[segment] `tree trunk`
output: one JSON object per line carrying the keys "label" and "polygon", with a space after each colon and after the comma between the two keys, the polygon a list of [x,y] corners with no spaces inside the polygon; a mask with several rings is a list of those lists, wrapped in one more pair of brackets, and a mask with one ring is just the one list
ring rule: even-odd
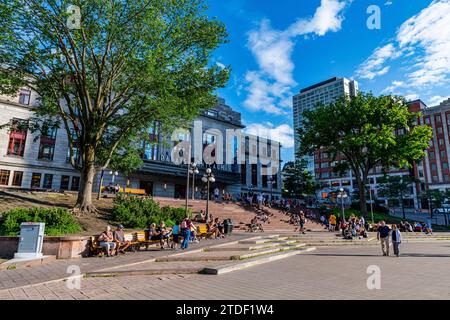
{"label": "tree trunk", "polygon": [[363,217],[366,218],[367,214],[367,205],[366,201],[365,184],[365,179],[362,178],[360,173],[355,172],[355,177],[358,185],[359,191],[360,210],[361,210]]}
{"label": "tree trunk", "polygon": [[84,162],[81,170],[80,189],[75,207],[74,212],[81,214],[87,214],[92,213],[97,211],[95,207],[92,202],[92,195],[93,185],[95,173],[95,164],[94,162],[95,152],[93,148],[88,148],[85,152]]}
{"label": "tree trunk", "polygon": [[104,174],[104,170],[102,170],[101,173],[100,184],[98,193],[97,198],[97,200],[99,200],[101,196],[103,186]]}

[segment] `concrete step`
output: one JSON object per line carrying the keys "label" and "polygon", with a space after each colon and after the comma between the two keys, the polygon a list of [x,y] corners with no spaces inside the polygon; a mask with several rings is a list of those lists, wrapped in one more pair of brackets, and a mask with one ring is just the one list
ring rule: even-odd
{"label": "concrete step", "polygon": [[310,252],[315,250],[317,248],[311,247],[307,248],[303,248],[298,250],[280,252],[280,253],[262,257],[226,264],[215,267],[207,267],[200,272],[204,274],[215,275],[220,275],[248,268],[259,265],[276,261],[298,255]]}
{"label": "concrete step", "polygon": [[204,251],[207,252],[228,251],[248,251],[259,250],[269,248],[279,247],[281,245],[289,245],[297,243],[297,241],[295,240],[285,240],[283,241],[276,241],[268,242],[260,244],[253,245],[245,244],[240,244],[231,246],[221,247],[204,248],[203,252]]}
{"label": "concrete step", "polygon": [[305,244],[297,244],[288,245],[280,246],[282,245],[276,247],[250,251],[235,250],[229,251],[215,251],[198,253],[179,256],[169,256],[161,258],[156,259],[156,262],[163,262],[186,261],[210,261],[233,260],[240,260],[247,259],[259,256],[271,254],[287,250],[293,250],[297,248],[303,247]]}

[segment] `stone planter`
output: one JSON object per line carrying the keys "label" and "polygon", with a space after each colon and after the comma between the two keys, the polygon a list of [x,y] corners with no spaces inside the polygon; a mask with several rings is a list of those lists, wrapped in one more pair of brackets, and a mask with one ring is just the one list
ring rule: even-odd
{"label": "stone planter", "polygon": [[[57,259],[71,259],[84,257],[88,255],[90,237],[80,236],[67,236],[63,237],[45,237],[43,245],[43,255],[56,256]],[[11,258],[17,251],[19,241],[19,237],[6,237],[2,236],[0,239],[0,257]]]}

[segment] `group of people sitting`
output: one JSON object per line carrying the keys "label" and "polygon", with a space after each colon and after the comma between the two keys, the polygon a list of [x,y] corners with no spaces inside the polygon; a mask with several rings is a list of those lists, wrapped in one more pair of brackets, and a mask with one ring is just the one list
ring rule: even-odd
{"label": "group of people sitting", "polygon": [[353,215],[352,215],[348,221],[346,223],[345,221],[341,224],[342,230],[342,236],[346,239],[350,239],[350,240],[356,237],[360,239],[364,238],[368,238],[368,234],[367,232],[369,228],[369,226],[365,220],[363,216],[359,218]]}
{"label": "group of people sitting", "polygon": [[264,232],[263,223],[271,224],[271,216],[273,216],[273,213],[261,212],[260,212],[252,219],[249,226],[248,227],[247,232],[256,232],[261,231],[259,232]]}
{"label": "group of people sitting", "polygon": [[125,240],[124,229],[123,225],[118,225],[116,230],[114,232],[111,230],[111,226],[108,225],[98,238],[99,245],[104,248],[108,257],[119,254],[117,253],[125,254],[125,250],[126,250],[130,247],[131,243]]}
{"label": "group of people sitting", "polygon": [[[186,218],[179,222],[178,220],[172,228],[167,227],[164,221],[160,222],[159,227],[153,222],[146,231],[148,234],[148,240],[158,242],[161,250],[169,249],[174,250],[178,250],[179,245],[182,250],[187,250],[189,247],[189,243],[199,243],[198,236],[198,231],[197,227],[191,219]],[[119,224],[114,232],[109,224],[98,238],[99,245],[104,248],[108,257],[120,254],[125,254],[127,249],[131,247],[131,242],[125,239],[124,226]],[[219,222],[219,218],[213,219],[212,214],[209,220],[206,224],[208,233],[210,238],[224,238],[225,236],[224,224]]]}
{"label": "group of people sitting", "polygon": [[398,227],[401,232],[424,232],[424,233],[432,235],[433,231],[430,225],[426,223],[414,222],[413,226],[407,221],[401,221],[401,222]]}

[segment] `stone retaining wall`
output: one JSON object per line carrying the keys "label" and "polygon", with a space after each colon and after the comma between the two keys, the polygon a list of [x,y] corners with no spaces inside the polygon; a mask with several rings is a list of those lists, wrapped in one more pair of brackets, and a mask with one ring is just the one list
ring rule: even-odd
{"label": "stone retaining wall", "polygon": [[[90,237],[72,236],[68,236],[66,237],[45,237],[43,245],[43,254],[48,255],[55,256],[59,259],[67,259],[80,258],[88,254],[89,244]],[[0,239],[0,257],[7,258],[12,258],[18,249],[19,237],[6,237],[2,236]]]}

